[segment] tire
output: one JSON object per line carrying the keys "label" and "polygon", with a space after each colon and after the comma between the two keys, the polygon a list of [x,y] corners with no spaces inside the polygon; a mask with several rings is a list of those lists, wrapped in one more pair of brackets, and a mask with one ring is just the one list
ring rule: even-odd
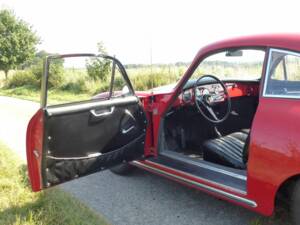
{"label": "tire", "polygon": [[124,176],[129,174],[135,170],[137,168],[133,166],[128,163],[123,163],[121,164],[120,164],[111,168],[110,167],[110,171],[118,175],[120,175]]}
{"label": "tire", "polygon": [[290,207],[290,212],[293,224],[296,225],[300,225],[300,190],[300,180],[297,180],[292,190],[291,196]]}

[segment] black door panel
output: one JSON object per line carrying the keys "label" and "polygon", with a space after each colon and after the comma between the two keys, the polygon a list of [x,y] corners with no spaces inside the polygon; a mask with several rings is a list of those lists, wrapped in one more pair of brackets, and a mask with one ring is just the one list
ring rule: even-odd
{"label": "black door panel", "polygon": [[132,101],[133,97],[123,97],[121,101],[110,100],[97,104],[91,104],[91,107],[79,107],[74,111],[75,107],[63,106],[51,109],[46,113],[45,126],[44,161],[43,166],[45,171],[43,177],[45,186],[53,185],[101,170],[120,163],[124,160],[129,161],[143,155],[144,147],[145,132],[147,121],[142,107],[135,96],[136,101]]}
{"label": "black door panel", "polygon": [[42,171],[44,172],[43,177],[44,178],[43,183],[44,187],[47,187],[62,183],[79,177],[97,172],[121,163],[124,161],[129,161],[137,159],[143,155],[144,151],[144,144],[145,134],[140,135],[140,136],[124,146],[109,152],[103,154],[98,156],[85,157],[77,158],[56,158],[49,155],[45,157],[47,157],[47,167]]}

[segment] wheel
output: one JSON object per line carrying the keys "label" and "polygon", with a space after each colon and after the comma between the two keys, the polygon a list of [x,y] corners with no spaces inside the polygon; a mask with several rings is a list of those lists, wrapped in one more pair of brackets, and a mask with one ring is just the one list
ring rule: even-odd
{"label": "wheel", "polygon": [[111,168],[110,167],[110,171],[116,174],[121,175],[127,175],[133,171],[135,168],[136,170],[136,168],[128,163],[123,163],[121,164],[120,164]]}
{"label": "wheel", "polygon": [[299,208],[300,202],[300,180],[297,180],[291,194],[290,211],[292,219],[294,225],[300,225],[300,206]]}

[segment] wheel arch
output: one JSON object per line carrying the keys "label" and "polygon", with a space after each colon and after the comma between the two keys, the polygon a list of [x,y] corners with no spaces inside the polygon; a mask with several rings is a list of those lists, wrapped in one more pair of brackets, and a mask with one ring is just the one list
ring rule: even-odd
{"label": "wheel arch", "polygon": [[290,195],[294,186],[296,182],[296,181],[300,179],[300,172],[290,176],[281,182],[276,191],[275,199],[274,204],[275,204],[275,208],[281,203],[287,203],[285,202],[289,201]]}

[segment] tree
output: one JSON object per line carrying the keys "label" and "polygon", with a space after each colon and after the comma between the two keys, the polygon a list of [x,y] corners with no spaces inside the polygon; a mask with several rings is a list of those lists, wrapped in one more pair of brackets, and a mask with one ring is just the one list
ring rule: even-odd
{"label": "tree", "polygon": [[[98,57],[96,58],[91,58],[86,61],[86,64],[87,72],[90,78],[91,78],[94,80],[98,80],[105,81],[107,78],[110,71],[110,66],[111,60],[105,59]],[[107,53],[103,43],[102,42],[98,42],[100,43],[97,43],[98,53],[100,54],[104,54],[106,55]]]}
{"label": "tree", "polygon": [[17,18],[13,12],[8,10],[1,10],[0,13],[0,70],[4,70],[6,79],[8,75],[9,70],[13,69],[29,60],[33,58],[36,50],[35,46],[39,43],[39,39],[35,33],[32,29],[32,27],[22,20]]}

